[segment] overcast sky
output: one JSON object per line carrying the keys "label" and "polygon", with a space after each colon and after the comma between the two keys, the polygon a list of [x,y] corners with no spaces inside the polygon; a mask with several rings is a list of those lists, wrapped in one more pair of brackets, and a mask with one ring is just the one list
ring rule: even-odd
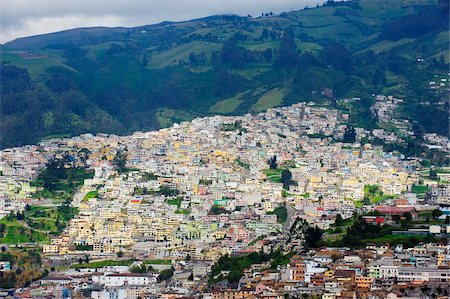
{"label": "overcast sky", "polygon": [[151,24],[163,21],[180,21],[217,14],[232,13],[242,15],[250,14],[256,16],[264,12],[270,12],[279,13],[285,11],[301,9],[306,5],[311,6],[324,2],[324,0],[0,0],[0,44],[21,37],[40,34],[80,27],[103,26],[121,26],[126,27]]}

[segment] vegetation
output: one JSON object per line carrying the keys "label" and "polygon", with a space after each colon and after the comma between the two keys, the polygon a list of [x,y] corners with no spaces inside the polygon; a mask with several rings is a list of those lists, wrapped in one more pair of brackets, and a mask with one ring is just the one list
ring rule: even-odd
{"label": "vegetation", "polygon": [[[398,228],[388,225],[376,225],[368,223],[360,216],[354,220],[352,225],[348,227],[345,233],[341,239],[330,241],[321,240],[318,244],[320,245],[341,247],[344,246],[354,248],[359,248],[363,247],[368,243],[383,244],[388,243],[393,246],[397,244],[402,244],[407,248],[412,247],[422,242],[434,242],[438,240],[432,236],[412,236],[392,235],[392,231],[400,228]],[[406,220],[400,221],[402,225],[400,229],[406,228],[410,226],[411,216],[405,215]]]}
{"label": "vegetation", "polygon": [[10,215],[0,219],[0,242],[7,244],[15,244],[37,242],[43,242],[45,243],[49,241],[48,237],[45,233],[37,231],[26,226],[24,223],[17,220],[15,215]]}
{"label": "vegetation", "polygon": [[[325,4],[317,8],[286,12],[279,15],[256,18],[221,15],[164,26],[158,24],[143,32],[146,27],[75,29],[38,37],[18,39],[3,45],[1,72],[1,130],[0,148],[27,143],[34,143],[47,136],[68,136],[88,132],[123,133],[156,128],[209,113],[240,114],[260,111],[274,106],[291,104],[302,99],[339,106],[335,100],[348,97],[360,97],[361,101],[346,106],[351,125],[370,128],[378,125],[370,114],[371,93],[387,93],[406,99],[400,110],[401,114],[417,123],[424,132],[435,132],[447,137],[449,126],[441,126],[447,121],[448,107],[437,103],[448,96],[445,91],[431,91],[426,84],[430,79],[448,73],[448,8],[443,0],[435,4],[393,4],[388,0],[373,1],[361,0],[357,2]],[[239,124],[232,124],[228,129],[239,129]],[[418,63],[416,58],[422,58],[424,62]],[[329,18],[334,22],[324,23]],[[424,101],[433,103],[425,106]]]}
{"label": "vegetation", "polygon": [[[47,163],[46,167],[40,174],[34,184],[35,185],[41,188],[41,190],[36,192],[32,197],[39,198],[50,198],[58,202],[70,203],[76,190],[83,185],[85,179],[92,179],[95,173],[91,170],[87,170],[83,165],[80,165],[81,159],[79,156],[82,152],[80,152],[75,155],[71,155],[70,153],[65,153],[62,158],[56,158],[51,160]],[[82,159],[87,159],[87,157]]]}
{"label": "vegetation", "polygon": [[307,247],[314,248],[318,247],[318,246],[323,234],[322,230],[316,226],[314,227],[308,226],[305,231],[305,244]]}
{"label": "vegetation", "polygon": [[213,205],[211,208],[209,213],[212,215],[228,214],[231,213],[227,210],[225,208]]}
{"label": "vegetation", "polygon": [[236,122],[229,124],[223,124],[221,128],[222,131],[230,131],[243,130],[243,128],[240,121],[236,121]]}
{"label": "vegetation", "polygon": [[266,176],[271,182],[279,183],[281,179],[281,176],[283,169],[266,169],[268,170],[263,170],[263,172]]}
{"label": "vegetation", "polygon": [[270,264],[270,268],[275,268],[279,265],[286,265],[289,261],[292,254],[283,255],[280,251],[276,251],[270,254],[258,253],[254,252],[244,256],[233,256],[225,255],[221,256],[217,262],[213,265],[208,282],[208,284],[213,284],[226,279],[230,283],[234,283],[238,282],[242,275],[243,270],[247,268],[253,264],[258,264],[267,262],[271,262]]}
{"label": "vegetation", "polygon": [[250,165],[249,164],[242,161],[238,158],[236,160],[236,164],[246,169],[250,169]]}
{"label": "vegetation", "polygon": [[72,265],[71,268],[79,269],[86,268],[91,268],[93,269],[100,268],[108,266],[128,266],[132,264],[134,260],[106,260],[104,261],[94,262],[84,263],[80,263]]}
{"label": "vegetation", "polygon": [[75,248],[76,250],[81,251],[92,251],[93,249],[93,245],[76,245]]}
{"label": "vegetation", "polygon": [[142,177],[144,181],[157,180],[158,176],[152,173],[144,172],[143,174],[142,172]]}
{"label": "vegetation", "polygon": [[211,185],[212,184],[212,180],[200,179],[199,182],[199,184],[207,186],[207,185]]}
{"label": "vegetation", "polygon": [[293,184],[294,183],[292,179],[292,173],[287,169],[283,169],[281,173],[281,176],[280,181],[283,185],[284,190],[285,189],[289,189],[289,186]]}
{"label": "vegetation", "polygon": [[343,140],[344,143],[354,143],[356,140],[356,132],[354,128],[355,127],[349,126],[348,125],[344,133]]}
{"label": "vegetation", "polygon": [[148,260],[144,261],[144,264],[155,265],[171,265],[172,261],[171,260],[163,259],[156,259],[154,260]]}
{"label": "vegetation", "polygon": [[90,199],[91,198],[97,198],[98,196],[98,191],[94,190],[95,191],[90,191],[83,197],[83,201],[86,201]]}
{"label": "vegetation", "polygon": [[77,208],[71,207],[65,204],[55,207],[27,206],[25,212],[23,213],[12,214],[0,219],[0,243],[14,244],[38,242],[39,243],[48,243],[50,235],[59,235],[65,227],[69,220],[73,218],[78,212]]}
{"label": "vegetation", "polygon": [[153,267],[149,265],[145,264],[141,264],[140,266],[137,265],[130,268],[130,272],[133,273],[146,273],[152,271],[154,271]]}
{"label": "vegetation", "polygon": [[166,185],[161,185],[160,190],[153,193],[159,194],[157,195],[171,196],[177,196],[179,194],[179,190],[173,189]]}
{"label": "vegetation", "polygon": [[428,191],[428,187],[427,186],[419,185],[414,185],[413,184],[411,192],[412,191],[414,193],[419,194],[423,194],[427,192]]}
{"label": "vegetation", "polygon": [[442,211],[438,209],[434,209],[431,214],[433,218],[437,219],[438,218],[443,215],[443,212]]}
{"label": "vegetation", "polygon": [[287,209],[285,204],[282,205],[277,207],[276,207],[273,212],[269,212],[266,214],[274,214],[278,217],[277,218],[278,223],[285,223],[287,220],[288,212],[287,214]]}
{"label": "vegetation", "polygon": [[0,271],[0,289],[4,289],[19,288],[29,284],[31,282],[45,276],[46,272],[40,270],[42,266],[42,258],[40,252],[36,248],[18,249],[10,249],[0,252],[0,261],[9,261],[13,269],[9,271]]}
{"label": "vegetation", "polygon": [[342,226],[345,222],[345,221],[341,215],[339,214],[337,214],[335,220],[335,226]]}
{"label": "vegetation", "polygon": [[277,158],[275,155],[269,159],[268,162],[269,166],[271,170],[276,170],[278,166],[277,163]]}
{"label": "vegetation", "polygon": [[166,203],[169,205],[173,205],[178,207],[176,208],[180,208],[182,200],[182,197],[177,197],[173,199],[170,199],[166,200]]}
{"label": "vegetation", "polygon": [[394,196],[386,195],[384,194],[381,189],[378,185],[366,185],[364,188],[364,193],[363,204],[374,204],[379,203],[385,200],[394,198],[392,197]]}
{"label": "vegetation", "polygon": [[169,269],[168,269],[161,271],[158,278],[160,281],[164,281],[169,279],[173,276],[174,272],[174,268],[172,267]]}

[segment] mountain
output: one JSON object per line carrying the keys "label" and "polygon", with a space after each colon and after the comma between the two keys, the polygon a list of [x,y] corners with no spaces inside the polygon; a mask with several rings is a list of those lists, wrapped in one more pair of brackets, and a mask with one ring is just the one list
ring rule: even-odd
{"label": "mountain", "polygon": [[348,97],[360,97],[361,101],[341,109],[348,109],[353,124],[371,129],[379,125],[371,116],[369,108],[373,100],[372,94],[387,94],[406,99],[399,112],[405,118],[411,119],[424,131],[448,135],[448,126],[442,125],[447,122],[448,106],[442,99],[448,99],[448,88],[430,89],[428,83],[448,75],[449,49],[448,0],[361,0],[341,2],[329,1],[322,6],[277,14],[265,13],[261,17],[221,15],[181,22],[169,22],[132,28],[82,28],[17,39],[2,45],[0,148],[37,142],[43,138],[72,135],[88,132],[99,132],[125,134],[133,131],[155,129],[203,115],[222,114],[229,115],[263,111],[268,108],[307,100],[336,105],[336,100]]}

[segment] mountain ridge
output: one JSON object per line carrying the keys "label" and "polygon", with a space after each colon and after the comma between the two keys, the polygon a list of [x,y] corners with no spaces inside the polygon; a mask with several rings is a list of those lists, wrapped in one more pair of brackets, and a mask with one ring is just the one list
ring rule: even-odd
{"label": "mountain ridge", "polygon": [[448,90],[431,91],[427,84],[437,76],[444,76],[448,69],[448,14],[444,14],[448,0],[378,1],[359,0],[343,2],[329,1],[319,7],[254,18],[249,16],[219,15],[179,22],[166,22],[129,28],[119,27],[101,27],[73,29],[11,41],[2,46],[2,66],[1,147],[33,142],[50,135],[72,135],[85,132],[128,133],[133,131],[155,129],[203,115],[221,114],[230,115],[261,111],[274,106],[287,105],[303,100],[309,100],[336,105],[336,100],[348,97],[362,97],[366,105],[348,108],[354,125],[365,127],[377,126],[376,119],[365,119],[370,108],[371,94],[390,94],[408,99],[400,112],[405,118],[414,120],[425,131],[448,135],[448,130],[439,125],[448,113],[448,106],[434,105],[426,107],[420,103],[426,100],[437,104],[448,94]]}

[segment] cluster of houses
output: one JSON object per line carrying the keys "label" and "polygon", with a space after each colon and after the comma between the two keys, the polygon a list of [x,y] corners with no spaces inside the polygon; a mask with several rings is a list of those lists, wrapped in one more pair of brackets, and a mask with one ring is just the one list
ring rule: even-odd
{"label": "cluster of houses", "polygon": [[17,298],[37,298],[65,292],[69,298],[87,297],[100,299],[107,298],[202,298],[209,299],[254,298],[281,299],[286,297],[331,298],[426,298],[434,293],[439,299],[448,296],[450,281],[450,245],[430,243],[404,249],[400,244],[396,246],[368,244],[363,249],[351,250],[347,248],[323,248],[307,251],[300,255],[293,255],[286,264],[278,265],[275,269],[269,262],[252,265],[242,271],[242,277],[235,283],[220,283],[208,286],[206,282],[211,266],[211,262],[190,260],[172,260],[173,278],[169,281],[160,280],[156,271],[141,274],[129,272],[136,265],[108,267],[53,273],[23,291],[16,294]]}
{"label": "cluster of houses", "polygon": [[[128,259],[136,261],[171,260],[170,269],[160,269],[156,266],[144,273],[131,273],[137,264],[99,269],[84,269],[56,271],[19,294],[35,297],[58,293],[83,294],[92,298],[175,298],[194,295],[212,299],[247,298],[281,298],[284,294],[312,296],[321,294],[323,298],[369,298],[369,294],[380,294],[376,297],[403,295],[395,285],[403,284],[412,293],[417,285],[427,282],[446,283],[449,279],[449,246],[428,243],[424,248],[428,259],[415,253],[423,247],[410,249],[369,246],[363,250],[352,251],[347,248],[327,248],[292,257],[289,263],[274,269],[267,264],[253,265],[244,271],[238,284],[223,283],[210,287],[207,283],[212,264],[225,254],[236,256],[257,252],[270,252],[291,248],[302,249],[302,240],[289,239],[291,226],[298,217],[324,230],[331,229],[338,215],[349,220],[355,213],[378,212],[364,219],[369,223],[384,224],[408,213],[414,219],[419,211],[435,209],[449,202],[447,182],[436,184],[431,181],[427,196],[417,197],[412,191],[412,186],[419,183],[419,160],[383,152],[382,148],[358,141],[369,133],[357,127],[357,141],[352,144],[341,142],[346,131],[348,115],[309,103],[300,103],[289,107],[273,108],[257,115],[204,117],[153,132],[137,132],[130,136],[98,135],[85,134],[74,138],[44,141],[40,146],[9,149],[1,152],[0,212],[7,214],[11,211],[37,202],[30,195],[37,190],[29,185],[49,159],[82,149],[90,154],[84,161],[73,161],[94,170],[94,178],[86,179],[71,203],[79,209],[79,214],[69,222],[61,235],[51,239],[51,243],[43,245],[43,252],[49,264],[59,265],[88,257],[92,260]],[[389,117],[390,109],[400,101],[391,97],[378,97],[373,111],[380,117]],[[429,225],[425,231],[409,231],[411,235],[430,234],[445,235],[450,232],[449,226]],[[367,204],[366,186],[376,186],[381,204],[375,201]],[[160,271],[173,271],[172,279],[160,281]],[[10,187],[10,182],[20,182],[20,186]],[[119,166],[120,158],[125,164]]]}

